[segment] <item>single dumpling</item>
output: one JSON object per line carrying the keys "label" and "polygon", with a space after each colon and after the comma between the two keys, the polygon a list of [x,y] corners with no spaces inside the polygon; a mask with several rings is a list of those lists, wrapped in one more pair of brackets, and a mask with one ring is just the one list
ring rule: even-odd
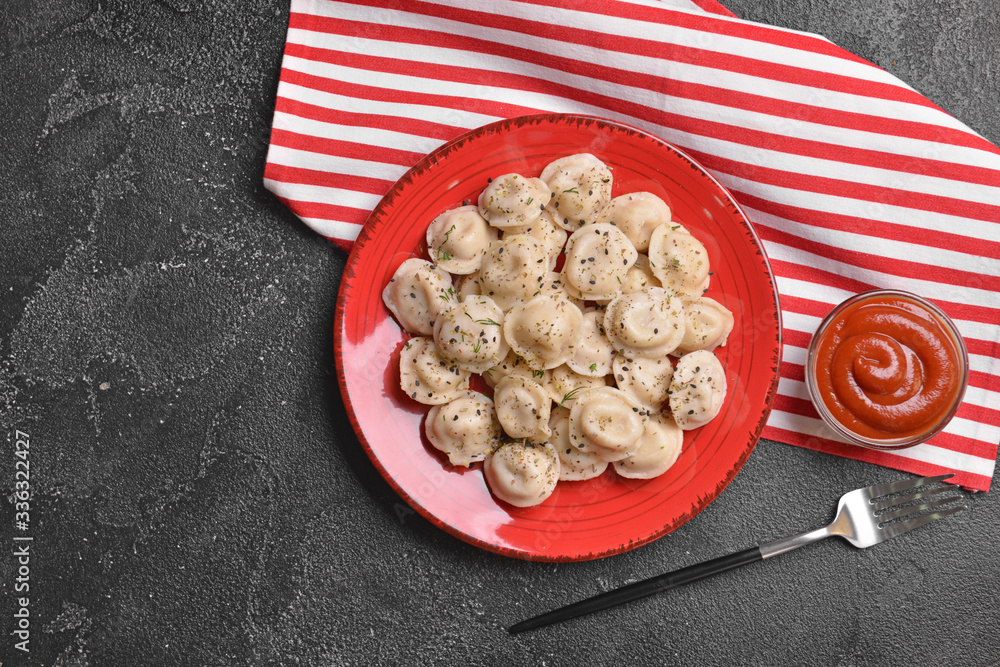
{"label": "single dumpling", "polygon": [[571,408],[581,391],[589,389],[608,386],[605,376],[598,376],[581,375],[573,370],[567,365],[562,365],[545,372],[549,374],[544,385],[550,397],[557,405]]}
{"label": "single dumpling", "polygon": [[603,322],[604,318],[603,310],[592,309],[583,313],[582,323],[580,335],[573,348],[573,353],[565,363],[578,374],[595,377],[603,377],[611,372],[615,350],[605,335]]}
{"label": "single dumpling", "polygon": [[660,358],[673,352],[683,337],[685,324],[682,302],[665,289],[657,287],[648,287],[639,291],[622,295],[613,300],[606,308],[604,326],[606,334],[612,345],[622,354],[628,357]]}
{"label": "single dumpling", "polygon": [[700,296],[708,287],[710,280],[710,265],[707,250],[701,242],[680,225],[672,225],[668,223],[657,228],[651,236],[648,255],[651,269],[664,288],[682,296]]}
{"label": "single dumpling", "polygon": [[595,222],[598,216],[611,200],[612,176],[610,168],[603,162],[592,154],[585,153],[562,157],[548,164],[543,170],[540,177],[551,190],[552,199],[547,207],[552,209],[556,223],[569,231],[573,231],[587,223]]}
{"label": "single dumpling", "polygon": [[453,274],[470,274],[479,270],[484,253],[491,243],[498,239],[498,233],[480,214],[477,207],[468,205],[447,211],[433,220],[426,231],[426,240],[430,257],[443,269]]}
{"label": "single dumpling", "polygon": [[623,294],[635,292],[651,286],[660,287],[659,281],[652,272],[649,266],[649,261],[647,256],[640,253],[635,263],[629,269],[622,281],[621,292]]}
{"label": "single dumpling", "polygon": [[675,368],[669,401],[670,409],[678,426],[685,431],[703,426],[717,416],[722,406],[727,390],[727,386],[724,369],[713,353],[705,350],[698,350],[681,356]]}
{"label": "single dumpling", "polygon": [[490,451],[499,444],[501,432],[492,400],[481,393],[467,390],[448,403],[431,407],[425,419],[425,433],[429,441],[434,447],[447,455],[452,465],[468,467],[477,462],[484,460]]}
{"label": "single dumpling", "polygon": [[521,358],[514,351],[510,350],[502,361],[482,373],[482,377],[488,386],[495,387],[497,383],[505,377],[512,375],[528,378],[544,386],[548,381],[550,371],[545,371],[533,369]]}
{"label": "single dumpling", "polygon": [[590,224],[573,233],[567,243],[563,276],[571,294],[576,298],[607,301],[619,294],[629,269],[637,261],[638,253],[623,232],[611,224]]}
{"label": "single dumpling", "polygon": [[549,272],[539,284],[538,289],[533,296],[545,295],[556,296],[567,299],[576,305],[582,310],[584,305],[584,299],[575,298],[571,295],[571,291],[567,286],[561,273]]}
{"label": "single dumpling", "polygon": [[674,217],[669,224],[669,231],[679,231],[682,233],[690,234],[689,230],[681,221]]}
{"label": "single dumpling", "polygon": [[551,400],[543,387],[532,380],[519,376],[511,375],[500,380],[495,387],[494,400],[499,423],[508,436],[515,439],[527,439],[537,442],[545,442],[550,435],[549,420],[551,409]]}
{"label": "single dumpling", "polygon": [[481,295],[478,272],[470,274],[460,275],[453,278],[453,282],[454,292],[458,299],[461,300],[469,296]]}
{"label": "single dumpling", "polygon": [[644,432],[648,417],[646,408],[620,390],[610,387],[583,390],[571,409],[570,428],[570,437],[572,445],[585,451],[597,453],[605,461],[617,461],[635,453],[640,439]]}
{"label": "single dumpling", "polygon": [[559,458],[552,446],[547,444],[541,445],[522,442],[512,442],[501,446],[486,458],[483,468],[485,478],[490,489],[497,498],[517,507],[528,507],[537,505],[545,501],[555,490],[559,477]]}
{"label": "single dumpling", "polygon": [[637,479],[652,479],[665,473],[676,461],[682,449],[683,439],[683,431],[679,428],[670,415],[658,412],[650,416],[636,452],[615,463],[615,471],[623,477]]}
{"label": "single dumpling", "polygon": [[502,329],[504,314],[491,298],[486,296],[470,296],[460,301],[453,301],[439,315],[434,328],[434,341],[439,352],[462,368],[475,373],[481,373],[500,362],[506,355],[509,349],[503,339]]}
{"label": "single dumpling", "polygon": [[503,231],[505,235],[523,234],[531,236],[541,242],[545,249],[549,259],[548,266],[549,271],[554,270],[568,237],[568,233],[555,223],[549,210],[545,210],[540,217],[533,222],[525,225],[507,228]]}
{"label": "single dumpling", "polygon": [[725,345],[728,337],[734,327],[734,318],[732,312],[716,300],[706,297],[683,299],[686,326],[684,336],[675,353],[682,354],[701,349],[710,351]]}
{"label": "single dumpling", "polygon": [[469,388],[470,372],[461,369],[458,365],[442,356],[431,339],[423,337],[413,337],[406,342],[400,354],[400,387],[410,398],[424,404],[433,405],[446,403],[456,398]]}
{"label": "single dumpling", "polygon": [[583,316],[579,308],[567,299],[556,296],[539,295],[524,303],[514,306],[506,315],[504,322],[504,337],[511,348],[535,370],[551,369],[563,364],[572,356],[574,346],[580,334]]}
{"label": "single dumpling", "polygon": [[395,272],[382,294],[383,302],[392,313],[402,328],[410,333],[431,336],[436,318],[453,293],[451,275],[425,259],[411,258],[404,261]]}
{"label": "single dumpling", "polygon": [[668,398],[674,371],[669,357],[645,358],[640,357],[632,358],[617,355],[613,362],[613,375],[617,387],[644,405],[656,410],[660,409]]}
{"label": "single dumpling", "polygon": [[490,246],[484,256],[479,275],[480,292],[484,295],[490,296],[505,312],[517,303],[528,299],[537,292],[539,284],[544,281],[548,271],[548,257],[545,247],[536,239],[527,235],[520,234],[506,236]]}
{"label": "single dumpling", "polygon": [[501,229],[530,224],[538,218],[550,199],[551,193],[547,184],[539,178],[527,178],[517,173],[510,173],[491,180],[487,187],[481,193],[478,202],[478,209],[483,218],[491,225]]}
{"label": "single dumpling", "polygon": [[549,443],[555,448],[560,460],[560,481],[581,481],[594,478],[602,474],[608,466],[608,462],[601,458],[596,452],[586,451],[572,445],[570,438],[570,416],[571,412],[568,408],[557,407],[552,410],[549,424],[552,434],[549,439]]}
{"label": "single dumpling", "polygon": [[615,197],[600,215],[598,222],[612,223],[622,230],[639,252],[646,252],[649,246],[650,237],[656,228],[671,221],[671,210],[663,199],[650,192],[634,192]]}

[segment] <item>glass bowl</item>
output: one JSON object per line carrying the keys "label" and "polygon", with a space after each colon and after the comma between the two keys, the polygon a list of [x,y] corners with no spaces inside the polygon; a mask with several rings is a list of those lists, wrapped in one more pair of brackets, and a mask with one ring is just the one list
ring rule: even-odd
{"label": "glass bowl", "polygon": [[[969,373],[968,356],[965,344],[955,325],[942,310],[922,297],[903,291],[883,289],[865,292],[852,296],[835,307],[824,319],[813,336],[808,349],[805,372],[806,386],[811,400],[823,421],[838,435],[850,443],[876,450],[895,450],[907,448],[925,442],[943,430],[954,416],[962,403],[968,382]],[[950,389],[946,399],[950,404],[939,416],[930,421],[917,432],[898,437],[889,434],[884,438],[876,438],[856,432],[840,421],[827,406],[817,374],[818,351],[823,339],[844,312],[853,307],[860,307],[880,300],[894,300],[910,306],[906,310],[918,310],[938,323],[940,328],[953,345],[959,367],[952,370],[958,383]]]}

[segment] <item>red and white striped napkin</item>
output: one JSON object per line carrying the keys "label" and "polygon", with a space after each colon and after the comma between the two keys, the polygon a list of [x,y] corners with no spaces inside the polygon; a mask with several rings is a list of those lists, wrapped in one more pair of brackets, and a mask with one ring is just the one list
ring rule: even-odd
{"label": "red and white striped napkin", "polygon": [[[507,0],[293,0],[264,184],[308,225],[346,250],[383,193],[423,155],[470,129],[508,117],[541,112],[587,113],[642,127],[689,152],[734,193],[762,238],[778,282],[784,321],[784,351],[778,395],[764,437],[919,474],[958,473],[955,481],[971,489],[988,490],[995,469],[1000,431],[1000,150],[888,73],[817,36],[739,20],[713,0]],[[896,453],[874,452],[838,442],[819,420],[807,397],[802,370],[810,336],[831,307],[853,293],[876,288],[906,289],[935,301],[955,320],[967,343],[972,371],[965,403],[946,431],[928,443]]]}

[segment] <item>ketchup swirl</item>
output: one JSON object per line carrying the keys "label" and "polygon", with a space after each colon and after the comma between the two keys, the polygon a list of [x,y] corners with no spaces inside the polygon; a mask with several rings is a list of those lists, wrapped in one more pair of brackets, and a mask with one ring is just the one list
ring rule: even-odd
{"label": "ketchup swirl", "polygon": [[879,297],[851,304],[836,315],[821,334],[815,351],[815,380],[824,405],[833,417],[849,431],[871,440],[892,440],[910,438],[929,431],[948,415],[961,393],[962,355],[956,342],[936,315],[915,302],[898,297]]}

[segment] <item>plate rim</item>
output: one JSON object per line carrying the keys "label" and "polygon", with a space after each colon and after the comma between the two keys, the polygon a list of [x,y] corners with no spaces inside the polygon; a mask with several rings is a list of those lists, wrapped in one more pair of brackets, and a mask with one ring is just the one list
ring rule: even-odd
{"label": "plate rim", "polygon": [[[768,255],[749,217],[729,190],[703,165],[682,149],[652,133],[632,125],[600,116],[576,113],[539,113],[506,118],[471,129],[433,149],[397,179],[373,209],[362,226],[347,257],[341,277],[335,306],[333,339],[334,361],[341,398],[353,431],[366,454],[381,476],[401,499],[436,527],[469,544],[493,553],[522,560],[541,562],[582,562],[622,554],[658,540],[688,522],[718,498],[742,469],[759,441],[773,407],[779,380],[783,351],[783,325],[779,291]],[[768,275],[775,309],[775,321],[777,333],[773,376],[767,389],[762,413],[740,456],[711,493],[693,501],[691,510],[680,516],[681,520],[674,525],[655,530],[650,534],[599,552],[571,556],[530,552],[492,543],[460,530],[437,516],[408,494],[382,464],[364,433],[349,395],[343,361],[344,315],[347,305],[344,293],[352,287],[359,255],[366,241],[372,236],[375,225],[370,224],[382,215],[381,211],[401,195],[400,191],[418,174],[434,166],[440,159],[475,137],[502,131],[507,128],[535,124],[581,122],[613,127],[650,138],[687,160],[715,185],[742,217],[742,221],[759,251]]]}

